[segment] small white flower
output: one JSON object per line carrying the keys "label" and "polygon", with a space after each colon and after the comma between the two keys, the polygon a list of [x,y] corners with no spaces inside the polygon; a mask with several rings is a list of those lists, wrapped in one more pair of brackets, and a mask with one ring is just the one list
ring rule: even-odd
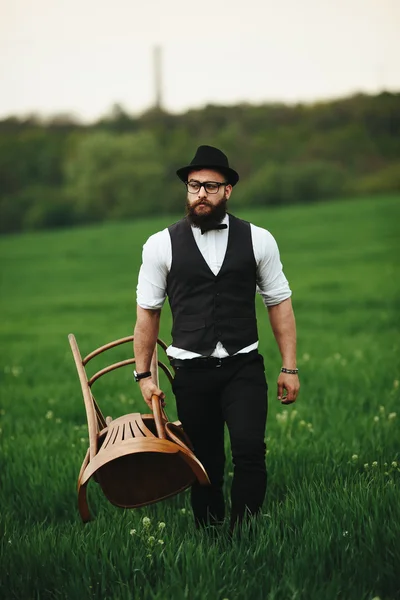
{"label": "small white flower", "polygon": [[398,463],[395,461],[392,461],[391,465],[394,469],[395,468],[398,466]]}
{"label": "small white flower", "polygon": [[380,413],[384,413],[385,411],[385,407],[382,405],[380,405],[379,410]]}
{"label": "small white flower", "polygon": [[353,454],[352,456],[352,460],[354,460],[354,461],[358,459],[358,455],[357,454]]}
{"label": "small white flower", "polygon": [[157,543],[160,545],[164,545],[164,541],[161,539],[159,539]]}
{"label": "small white flower", "polygon": [[307,425],[305,420],[300,420],[299,425],[303,427]]}
{"label": "small white flower", "polygon": [[377,461],[373,461],[372,463],[372,467],[376,468],[378,466],[378,462]]}
{"label": "small white flower", "polygon": [[363,465],[366,470],[369,466],[369,465],[370,464],[366,463]]}
{"label": "small white flower", "polygon": [[49,412],[48,410],[45,416],[46,419],[52,419],[53,417],[53,411],[49,410]]}
{"label": "small white flower", "polygon": [[391,412],[390,414],[389,412],[388,419],[391,420],[392,420],[396,418],[397,414],[396,412]]}
{"label": "small white flower", "polygon": [[186,514],[186,508],[181,508],[180,510],[181,514]]}
{"label": "small white flower", "polygon": [[378,422],[379,420],[379,416],[374,416],[374,422]]}
{"label": "small white flower", "polygon": [[159,522],[158,527],[159,530],[164,530],[166,526],[167,525],[163,522]]}
{"label": "small white flower", "polygon": [[137,532],[137,530],[135,529],[131,529],[130,531],[130,535],[132,536],[136,534]]}
{"label": "small white flower", "polygon": [[283,413],[277,413],[276,418],[279,422],[283,422],[283,423],[287,421],[288,417],[288,412],[286,409],[281,412]]}
{"label": "small white flower", "polygon": [[349,534],[349,533],[347,530],[343,532],[343,537],[347,537]]}
{"label": "small white flower", "polygon": [[148,539],[148,543],[151,545],[154,544],[155,540],[155,537],[154,536],[150,536]]}
{"label": "small white flower", "polygon": [[150,518],[146,516],[146,517],[143,518],[142,521],[143,526],[147,528],[150,526],[151,522]]}

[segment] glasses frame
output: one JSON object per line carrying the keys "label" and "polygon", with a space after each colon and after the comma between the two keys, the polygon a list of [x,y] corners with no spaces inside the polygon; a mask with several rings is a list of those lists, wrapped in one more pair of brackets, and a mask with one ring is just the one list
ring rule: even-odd
{"label": "glasses frame", "polygon": [[[189,180],[191,181],[186,181],[185,183],[188,193],[192,194],[196,194],[200,192],[201,188],[204,187],[205,192],[208,194],[217,194],[219,191],[221,186],[225,186],[229,185],[229,182],[224,182],[208,181],[202,182],[195,180]],[[189,185],[192,184],[197,184],[200,186],[198,190],[193,192],[189,190]],[[208,184],[211,184],[219,186],[218,187],[216,191],[209,191],[207,188]]]}

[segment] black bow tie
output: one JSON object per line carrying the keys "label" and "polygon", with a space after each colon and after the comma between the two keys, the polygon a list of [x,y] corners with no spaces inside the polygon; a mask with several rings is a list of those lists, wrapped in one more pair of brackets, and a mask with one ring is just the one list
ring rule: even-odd
{"label": "black bow tie", "polygon": [[201,228],[201,233],[202,235],[207,232],[213,230],[218,230],[227,229],[227,224],[211,224],[207,226],[206,226],[203,228]]}

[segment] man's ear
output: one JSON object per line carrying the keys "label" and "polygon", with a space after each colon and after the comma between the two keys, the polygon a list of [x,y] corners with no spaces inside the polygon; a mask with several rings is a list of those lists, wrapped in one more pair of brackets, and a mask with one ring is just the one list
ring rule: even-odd
{"label": "man's ear", "polygon": [[230,199],[229,198],[232,192],[232,188],[233,189],[231,184],[229,184],[225,186],[226,195],[226,199]]}

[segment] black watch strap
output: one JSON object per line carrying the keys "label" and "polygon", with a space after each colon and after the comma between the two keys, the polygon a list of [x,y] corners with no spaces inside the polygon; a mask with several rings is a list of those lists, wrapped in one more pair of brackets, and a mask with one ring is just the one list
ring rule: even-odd
{"label": "black watch strap", "polygon": [[139,373],[136,372],[136,370],[133,371],[135,381],[138,382],[142,379],[152,376],[150,371]]}

